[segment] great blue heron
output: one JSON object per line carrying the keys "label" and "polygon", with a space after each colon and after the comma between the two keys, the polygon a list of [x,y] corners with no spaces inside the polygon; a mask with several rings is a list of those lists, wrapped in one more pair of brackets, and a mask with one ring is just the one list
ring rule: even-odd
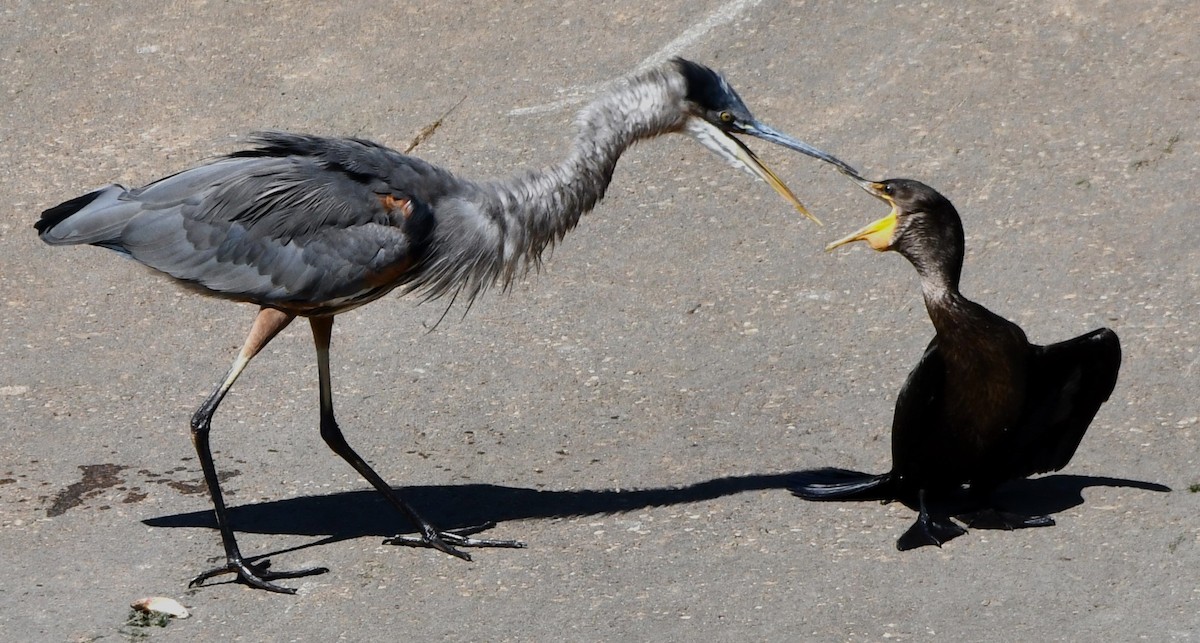
{"label": "great blue heron", "polygon": [[835,468],[798,473],[792,492],[809,500],[899,499],[919,509],[918,519],[896,543],[900,550],[941,543],[965,532],[946,515],[931,515],[925,501],[926,492],[946,496],[969,486],[972,512],[960,515],[971,527],[1008,529],[1054,525],[1050,516],[1025,516],[997,509],[991,495],[1003,482],[1063,468],[1069,462],[1094,417],[1115,387],[1122,356],[1118,336],[1106,327],[1047,347],[1031,344],[1020,327],[967,298],[958,290],[964,255],[964,233],[958,213],[949,200],[925,184],[904,178],[876,182],[854,177],[865,190],[892,206],[891,214],[828,247],[863,240],[879,251],[895,250],[911,262],[919,273],[922,292],[936,334],[898,395],[892,425],[892,470],[878,476]]}
{"label": "great blue heron", "polygon": [[469,561],[459,547],[488,546],[519,547],[519,541],[472,539],[470,530],[440,532],[413,510],[347,443],[334,418],[330,382],[329,349],[334,316],[374,300],[399,287],[431,297],[460,292],[472,298],[490,286],[507,283],[538,263],[542,251],[559,239],[604,196],[619,156],[635,141],[670,132],[687,133],[728,162],[764,180],[803,213],[808,213],[783,183],[734,134],[749,134],[848,169],[840,160],[759,123],[723,77],[703,65],[679,59],[624,79],[578,114],[578,132],[568,158],[556,166],[482,184],[457,178],[445,170],[368,141],[271,132],[252,137],[253,147],[131,190],[114,184],[44,211],[35,229],[51,245],[90,244],[115,250],[202,293],[261,306],[248,337],[227,375],[192,416],[191,429],[225,549],[226,563],[193,579],[192,586],[218,574],[233,573],[250,586],[281,592],[295,592],[269,581],[326,571],[322,568],[289,572],[268,571],[265,563],[251,565],[242,557],[229,522],[209,445],[210,420],[227,392],[251,359],[297,316],[308,317],[316,344],[320,392],[320,433],[325,442],[420,529],[420,536],[398,536],[385,542],[432,547]]}

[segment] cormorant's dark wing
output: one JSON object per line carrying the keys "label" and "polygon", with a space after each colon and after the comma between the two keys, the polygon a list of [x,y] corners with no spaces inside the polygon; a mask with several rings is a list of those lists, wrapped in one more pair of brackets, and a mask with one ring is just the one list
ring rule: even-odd
{"label": "cormorant's dark wing", "polygon": [[917,485],[945,463],[931,462],[930,453],[936,453],[934,432],[942,424],[941,413],[944,397],[945,374],[944,363],[935,337],[929,344],[917,365],[909,374],[896,400],[892,429],[892,470],[883,474],[873,474],[837,468],[824,468],[797,472],[789,479],[788,488],[794,495],[807,500],[823,501],[840,500],[886,500],[915,501]]}
{"label": "cormorant's dark wing", "polygon": [[115,249],[142,263],[217,296],[283,307],[303,305],[306,310],[336,309],[362,303],[403,282],[398,279],[422,257],[422,245],[434,225],[428,195],[453,181],[448,175],[420,161],[367,142],[270,133],[252,139],[259,145],[130,191],[115,185],[48,210],[37,225],[43,239],[54,244],[87,243]]}
{"label": "cormorant's dark wing", "polygon": [[1036,347],[1030,368],[1025,419],[1020,425],[1016,439],[1018,446],[1014,453],[1023,471],[1014,471],[1015,476],[1023,476],[1059,470],[1069,462],[1101,405],[1108,399],[1115,386],[1121,361],[1121,350],[1117,335],[1106,327],[1069,340],[1044,347]]}
{"label": "cormorant's dark wing", "polygon": [[929,463],[929,454],[934,452],[937,445],[931,444],[932,436],[941,425],[945,396],[945,365],[935,337],[927,347],[919,362],[909,374],[897,397],[893,419],[892,432],[893,471],[903,478],[911,476],[910,471],[923,470],[927,473],[930,467],[944,466],[944,463]]}

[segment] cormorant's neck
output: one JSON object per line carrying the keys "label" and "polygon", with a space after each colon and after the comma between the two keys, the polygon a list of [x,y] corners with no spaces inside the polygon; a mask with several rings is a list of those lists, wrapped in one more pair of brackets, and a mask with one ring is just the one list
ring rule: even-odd
{"label": "cormorant's neck", "polygon": [[942,282],[922,279],[922,291],[928,315],[936,330],[940,336],[946,336],[952,328],[956,332],[963,330],[965,326],[964,322],[980,316],[979,306],[964,296],[958,289],[956,284],[952,287]]}
{"label": "cormorant's neck", "polygon": [[983,314],[982,308],[965,297],[959,289],[960,280],[965,250],[962,236],[948,231],[939,239],[934,236],[935,230],[918,237],[919,241],[897,248],[914,266],[920,278],[922,293],[930,319],[940,334],[952,326],[961,329],[965,321]]}

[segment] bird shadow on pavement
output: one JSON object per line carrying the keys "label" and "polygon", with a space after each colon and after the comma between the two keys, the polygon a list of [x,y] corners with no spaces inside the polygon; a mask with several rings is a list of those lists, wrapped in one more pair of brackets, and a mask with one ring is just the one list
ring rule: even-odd
{"label": "bird shadow on pavement", "polygon": [[1163,493],[1170,492],[1171,488],[1163,484],[1110,477],[1056,474],[1043,477],[1016,480],[1008,483],[997,490],[994,497],[997,502],[1007,509],[1029,515],[1049,515],[1061,512],[1084,503],[1083,490],[1092,487],[1129,488]]}
{"label": "bird shadow on pavement", "polygon": [[[485,484],[407,487],[396,490],[427,519],[444,530],[517,520],[611,514],[653,507],[694,503],[746,492],[787,488],[795,474],[780,473],[722,477],[685,486],[641,489],[583,490],[543,490]],[[368,536],[384,537],[413,532],[412,526],[373,489],[294,498],[230,507],[230,520],[237,532],[321,536],[320,544]],[[1011,482],[996,494],[1008,509],[1046,516],[1083,504],[1082,490],[1091,487],[1120,487],[1162,492],[1171,488],[1155,483],[1117,478],[1059,474]],[[151,518],[142,522],[151,527],[217,528],[211,509]],[[798,505],[797,514],[810,510]]]}

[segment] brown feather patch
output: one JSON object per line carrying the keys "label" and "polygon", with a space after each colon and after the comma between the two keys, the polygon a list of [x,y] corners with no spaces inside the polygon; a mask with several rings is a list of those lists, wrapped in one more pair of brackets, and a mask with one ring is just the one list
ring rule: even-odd
{"label": "brown feather patch", "polygon": [[389,194],[379,196],[381,202],[384,208],[390,213],[398,211],[405,220],[411,217],[413,210],[410,199],[398,198]]}

